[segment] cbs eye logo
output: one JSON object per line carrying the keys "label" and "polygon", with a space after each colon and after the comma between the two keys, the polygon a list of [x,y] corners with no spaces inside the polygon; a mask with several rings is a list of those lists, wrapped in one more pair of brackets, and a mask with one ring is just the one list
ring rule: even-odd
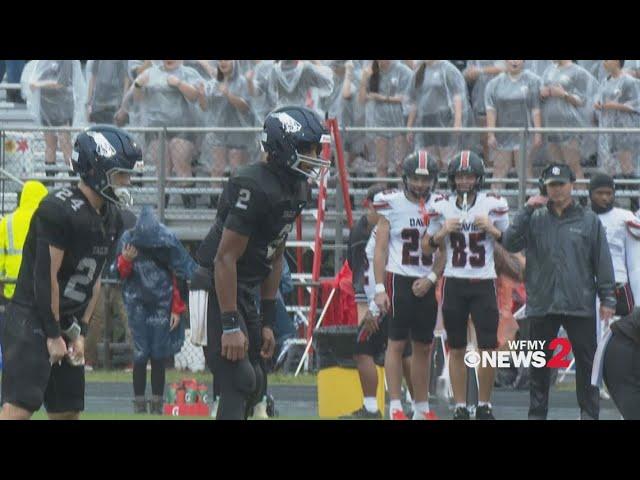
{"label": "cbs eye logo", "polygon": [[[570,361],[567,357],[571,351],[571,344],[567,338],[555,338],[549,342],[548,348],[545,348],[546,341],[508,341],[509,350],[497,351],[485,351],[481,352],[471,351],[466,352],[464,356],[464,361],[465,365],[472,368],[483,367],[504,368],[513,366],[517,368],[523,367],[527,368],[531,367],[538,368],[548,367],[549,368],[564,368],[569,367]],[[546,359],[545,350],[549,350],[554,351],[558,346],[561,349],[548,360]]]}

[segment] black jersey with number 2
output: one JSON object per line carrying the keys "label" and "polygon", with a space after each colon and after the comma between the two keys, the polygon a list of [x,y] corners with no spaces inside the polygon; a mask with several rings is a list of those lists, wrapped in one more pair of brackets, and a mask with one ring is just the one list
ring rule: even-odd
{"label": "black jersey with number 2", "polygon": [[213,263],[222,235],[223,227],[249,238],[246,250],[237,263],[237,278],[239,283],[250,285],[258,284],[268,276],[271,270],[274,253],[286,240],[289,233],[293,228],[295,220],[306,204],[307,198],[306,180],[294,180],[291,176],[281,173],[267,163],[260,162],[242,168],[229,180],[220,198],[216,220],[197,252],[196,258],[199,264],[207,268],[213,268]]}

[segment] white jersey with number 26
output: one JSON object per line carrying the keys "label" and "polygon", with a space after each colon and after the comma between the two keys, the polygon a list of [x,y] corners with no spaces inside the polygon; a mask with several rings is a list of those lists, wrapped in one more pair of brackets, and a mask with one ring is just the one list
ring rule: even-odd
{"label": "white jersey with number 26", "polygon": [[392,190],[378,193],[374,199],[373,206],[377,212],[382,215],[389,221],[390,229],[388,257],[386,271],[404,276],[419,278],[427,275],[432,271],[433,255],[423,255],[421,245],[421,239],[425,232],[424,214],[431,209],[434,202],[442,196],[432,193],[423,206],[412,202],[407,198],[403,190]]}

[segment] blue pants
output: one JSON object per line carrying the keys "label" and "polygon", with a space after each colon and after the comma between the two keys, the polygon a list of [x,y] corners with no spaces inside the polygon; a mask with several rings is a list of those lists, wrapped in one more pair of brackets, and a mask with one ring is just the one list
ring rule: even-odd
{"label": "blue pants", "polygon": [[6,83],[20,83],[20,78],[26,62],[25,60],[2,60],[0,63],[0,81],[4,76],[6,69],[7,76]]}

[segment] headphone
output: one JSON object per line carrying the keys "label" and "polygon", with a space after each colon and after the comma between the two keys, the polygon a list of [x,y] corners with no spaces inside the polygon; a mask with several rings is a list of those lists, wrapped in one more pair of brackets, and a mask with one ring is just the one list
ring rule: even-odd
{"label": "headphone", "polygon": [[547,191],[546,186],[544,183],[547,177],[553,168],[556,167],[563,169],[569,170],[569,178],[571,183],[575,182],[576,180],[575,174],[573,172],[568,166],[563,164],[552,163],[544,168],[538,181],[540,193],[544,196],[547,196]]}

